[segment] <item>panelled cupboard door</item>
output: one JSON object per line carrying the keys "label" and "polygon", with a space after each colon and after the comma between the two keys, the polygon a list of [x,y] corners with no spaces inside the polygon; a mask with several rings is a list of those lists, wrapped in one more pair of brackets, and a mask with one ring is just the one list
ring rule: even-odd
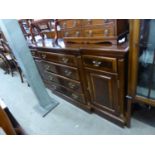
{"label": "panelled cupboard door", "polygon": [[106,73],[99,72],[95,71],[95,72],[87,70],[87,74],[88,90],[90,94],[91,102],[92,105],[93,103],[93,106],[99,108],[103,110],[117,115],[117,114],[119,115],[118,99],[117,95],[118,91],[117,86],[117,75],[114,75]]}

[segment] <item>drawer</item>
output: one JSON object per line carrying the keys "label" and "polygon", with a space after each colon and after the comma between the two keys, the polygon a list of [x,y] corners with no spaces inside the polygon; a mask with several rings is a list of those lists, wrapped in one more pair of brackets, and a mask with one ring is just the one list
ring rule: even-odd
{"label": "drawer", "polygon": [[100,26],[94,27],[90,27],[86,29],[83,29],[83,36],[86,37],[107,37],[111,36],[111,37],[115,35],[114,26],[111,24],[107,26]]}
{"label": "drawer", "polygon": [[80,29],[76,29],[74,30],[69,30],[61,31],[61,36],[66,37],[81,37],[82,35],[82,31]]}
{"label": "drawer", "polygon": [[64,95],[70,98],[75,101],[82,103],[85,103],[85,99],[83,94],[76,93],[72,91],[71,91],[66,88],[62,86],[60,86],[55,83],[51,83],[45,82],[46,87],[53,91],[56,91],[62,94],[63,95]]}
{"label": "drawer", "polygon": [[85,26],[83,27],[88,26],[101,25],[107,24],[110,23],[114,23],[115,20],[113,19],[84,19],[82,23],[82,26]]}
{"label": "drawer", "polygon": [[60,75],[70,78],[70,79],[79,80],[79,76],[78,69],[76,68],[63,65],[57,64],[55,63],[42,61],[43,68],[43,72],[52,72],[57,74]]}
{"label": "drawer", "polygon": [[90,56],[87,55],[83,56],[83,62],[85,67],[95,68],[96,69],[108,71],[113,72],[117,72],[117,60],[116,58],[112,58],[99,56]]}
{"label": "drawer", "polygon": [[45,72],[43,73],[42,74],[43,80],[50,82],[53,82],[63,86],[74,91],[78,91],[76,92],[82,93],[82,90],[80,82],[79,82],[66,78],[59,75],[54,74],[54,73]]}
{"label": "drawer", "polygon": [[77,60],[75,56],[71,55],[62,54],[54,53],[50,53],[39,51],[42,59],[45,60],[49,61],[56,62],[63,64],[74,66],[77,66]]}
{"label": "drawer", "polygon": [[63,29],[74,28],[81,27],[81,20],[77,19],[70,19],[68,20],[61,20],[58,22],[61,29]]}

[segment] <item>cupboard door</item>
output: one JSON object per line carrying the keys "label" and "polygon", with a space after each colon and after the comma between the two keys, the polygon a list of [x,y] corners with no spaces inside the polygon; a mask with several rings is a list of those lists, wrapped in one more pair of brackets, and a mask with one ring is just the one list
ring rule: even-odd
{"label": "cupboard door", "polygon": [[[136,94],[141,97],[146,98],[150,100],[155,100],[155,38],[155,20],[153,19],[143,19],[145,20],[141,20],[140,26],[139,45],[139,49],[138,65],[137,84]],[[153,104],[154,106],[155,104],[155,103]]]}
{"label": "cupboard door", "polygon": [[90,93],[91,103],[92,103],[94,107],[100,108],[108,112],[117,114],[119,110],[118,111],[118,107],[117,86],[117,75],[112,75],[110,74],[97,72],[87,71],[87,72],[88,89]]}

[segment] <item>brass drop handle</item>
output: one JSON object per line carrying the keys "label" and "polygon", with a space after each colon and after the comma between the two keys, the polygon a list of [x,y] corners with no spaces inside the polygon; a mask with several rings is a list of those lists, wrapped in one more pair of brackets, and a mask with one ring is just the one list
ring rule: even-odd
{"label": "brass drop handle", "polygon": [[90,35],[88,36],[92,36],[93,32],[92,30],[89,30],[88,34]]}
{"label": "brass drop handle", "polygon": [[45,60],[46,57],[46,54],[42,54],[42,56]]}
{"label": "brass drop handle", "polygon": [[57,88],[57,86],[56,85],[52,85],[52,87],[55,91]]}
{"label": "brass drop handle", "polygon": [[109,30],[107,29],[106,30],[105,28],[104,33],[106,36],[109,34]]}
{"label": "brass drop handle", "polygon": [[91,25],[92,20],[90,19],[87,20],[89,25],[90,23]]}
{"label": "brass drop handle", "polygon": [[66,27],[66,23],[64,21],[63,26],[64,29]]}
{"label": "brass drop handle", "polygon": [[69,70],[66,70],[64,71],[67,76],[69,76],[73,73]]}
{"label": "brass drop handle", "polygon": [[68,58],[64,57],[63,56],[62,61],[64,63],[66,63],[70,60]]}
{"label": "brass drop handle", "polygon": [[98,61],[94,61],[96,60],[92,61],[93,65],[97,67],[101,65],[102,62]]}
{"label": "brass drop handle", "polygon": [[73,93],[72,96],[74,99],[78,99],[78,95],[77,95]]}
{"label": "brass drop handle", "polygon": [[65,37],[66,37],[70,34],[68,32],[65,32]]}
{"label": "brass drop handle", "polygon": [[107,23],[108,23],[109,20],[108,19],[104,19],[104,22]]}
{"label": "brass drop handle", "polygon": [[48,66],[47,64],[45,67],[46,70],[49,70],[50,68],[49,64]]}
{"label": "brass drop handle", "polygon": [[74,27],[76,27],[77,23],[76,19],[75,21],[74,19],[73,26]]}
{"label": "brass drop handle", "polygon": [[51,81],[55,80],[54,79],[54,77],[50,76],[49,79]]}
{"label": "brass drop handle", "polygon": [[76,37],[77,37],[81,34],[80,33],[78,30],[76,33]]}
{"label": "brass drop handle", "polygon": [[75,86],[75,84],[71,82],[68,83],[69,87],[73,89]]}
{"label": "brass drop handle", "polygon": [[35,54],[35,52],[31,52],[32,54],[33,57]]}

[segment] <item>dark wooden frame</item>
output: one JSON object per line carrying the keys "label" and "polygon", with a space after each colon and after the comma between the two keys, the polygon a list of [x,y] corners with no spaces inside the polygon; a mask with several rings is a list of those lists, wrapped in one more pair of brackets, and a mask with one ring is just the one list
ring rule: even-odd
{"label": "dark wooden frame", "polygon": [[143,97],[136,94],[137,80],[138,69],[138,65],[139,47],[139,43],[140,25],[140,19],[133,19],[131,20],[130,21],[130,47],[128,69],[128,95],[126,96],[127,100],[127,126],[130,127],[131,121],[131,113],[132,105],[136,102],[144,104],[146,104],[150,105],[155,106],[155,100]]}

